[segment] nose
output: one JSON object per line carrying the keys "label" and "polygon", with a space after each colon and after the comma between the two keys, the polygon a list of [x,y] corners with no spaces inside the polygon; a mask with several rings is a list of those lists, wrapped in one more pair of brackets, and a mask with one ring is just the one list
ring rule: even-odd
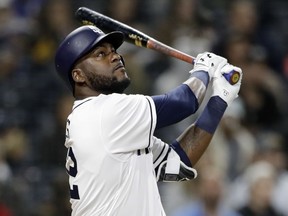
{"label": "nose", "polygon": [[111,60],[112,62],[119,61],[121,60],[121,55],[117,54],[119,53],[114,52],[113,51]]}

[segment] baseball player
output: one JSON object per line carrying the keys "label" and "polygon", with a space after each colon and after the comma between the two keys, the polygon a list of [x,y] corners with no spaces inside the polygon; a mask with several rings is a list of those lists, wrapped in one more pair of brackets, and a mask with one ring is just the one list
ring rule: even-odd
{"label": "baseball player", "polygon": [[[239,72],[242,78],[242,69],[229,64],[226,59],[209,52],[200,54],[196,57],[194,68],[190,72],[190,77],[183,83],[176,88],[165,94],[156,96],[134,95],[127,95],[123,93],[130,83],[130,79],[127,75],[123,58],[116,51],[123,42],[124,37],[122,33],[117,31],[105,34],[95,26],[86,25],[78,28],[71,32],[62,42],[57,50],[55,58],[55,64],[58,75],[62,78],[75,97],[75,101],[70,115],[68,115],[65,145],[68,149],[66,163],[66,167],[69,178],[72,209],[72,216],[97,216],[101,215],[114,216],[165,216],[156,181],[181,181],[196,178],[197,172],[193,168],[207,147],[227,106],[237,97],[241,82],[231,86],[222,74],[235,70]],[[209,82],[212,86],[212,95],[203,111],[195,123],[188,128],[172,144],[168,144],[153,135],[155,130],[178,122],[196,112],[205,95]]]}

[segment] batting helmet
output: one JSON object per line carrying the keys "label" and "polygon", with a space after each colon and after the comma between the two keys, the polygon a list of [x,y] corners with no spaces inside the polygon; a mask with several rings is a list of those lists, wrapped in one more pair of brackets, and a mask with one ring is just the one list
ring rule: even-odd
{"label": "batting helmet", "polygon": [[73,93],[74,89],[74,81],[72,77],[72,73],[71,72],[73,67],[77,60],[89,53],[97,44],[104,41],[112,44],[114,47],[116,49],[120,47],[124,40],[124,36],[122,32],[115,31],[110,33],[106,34],[98,28],[94,26],[90,25],[87,25],[79,27],[66,36],[66,37],[62,42],[58,48],[56,52],[55,59],[55,66],[58,74],[64,81],[68,87]]}

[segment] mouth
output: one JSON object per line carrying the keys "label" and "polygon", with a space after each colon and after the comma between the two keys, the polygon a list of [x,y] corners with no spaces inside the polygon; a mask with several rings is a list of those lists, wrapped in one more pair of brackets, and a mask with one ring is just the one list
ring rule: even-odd
{"label": "mouth", "polygon": [[121,69],[119,70],[125,70],[125,68],[123,64],[121,63],[117,64],[114,68],[114,71]]}

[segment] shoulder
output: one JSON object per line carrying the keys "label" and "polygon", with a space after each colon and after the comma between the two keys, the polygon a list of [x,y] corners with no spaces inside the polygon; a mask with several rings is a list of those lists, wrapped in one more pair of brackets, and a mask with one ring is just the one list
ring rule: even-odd
{"label": "shoulder", "polygon": [[124,94],[117,94],[115,93],[113,94],[105,96],[107,97],[105,103],[106,103],[111,106],[117,106],[131,108],[135,107],[148,105],[152,103],[155,104],[150,96],[148,96],[137,94],[130,95]]}
{"label": "shoulder", "polygon": [[82,100],[76,100],[73,105],[73,109],[74,109],[83,105],[88,106],[99,103],[103,104],[108,103],[116,105],[120,103],[122,106],[124,102],[125,103],[131,103],[139,101],[140,102],[150,100],[148,101],[153,101],[151,97],[139,94],[128,95],[126,94],[122,94],[112,93],[114,94],[104,95],[102,94],[98,96],[90,97],[86,98]]}
{"label": "shoulder", "polygon": [[105,96],[110,97],[115,99],[124,100],[148,100],[146,99],[151,97],[150,96],[146,96],[141,94],[124,94],[112,93],[114,94],[107,95]]}

